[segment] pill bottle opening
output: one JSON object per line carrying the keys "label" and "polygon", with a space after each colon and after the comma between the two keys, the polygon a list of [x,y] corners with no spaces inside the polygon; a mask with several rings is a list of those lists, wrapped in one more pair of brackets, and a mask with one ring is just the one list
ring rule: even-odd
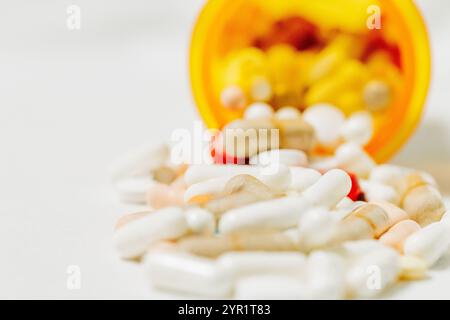
{"label": "pill bottle opening", "polygon": [[[314,1],[304,0],[209,0],[198,17],[192,37],[190,57],[190,68],[192,92],[201,117],[209,128],[220,128],[243,115],[246,106],[256,101],[264,101],[276,109],[286,106],[292,106],[301,110],[318,103],[329,103],[338,107],[347,115],[364,110],[372,114],[375,126],[374,136],[365,149],[379,162],[384,162],[394,155],[412,134],[421,117],[430,79],[430,53],[428,37],[424,23],[415,5],[409,0],[318,0]],[[239,87],[245,95],[245,106],[241,108],[230,109],[224,105],[222,97],[225,88]]]}

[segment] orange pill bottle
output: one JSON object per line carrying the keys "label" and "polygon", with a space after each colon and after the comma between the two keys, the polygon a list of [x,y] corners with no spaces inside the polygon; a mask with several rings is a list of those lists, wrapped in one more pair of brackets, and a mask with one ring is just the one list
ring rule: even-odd
{"label": "orange pill bottle", "polygon": [[[386,111],[375,114],[375,130],[373,139],[366,147],[367,151],[379,162],[387,161],[402,147],[411,135],[421,119],[429,86],[431,66],[429,40],[424,22],[412,0],[226,0],[208,0],[198,18],[195,25],[191,43],[190,60],[190,70],[192,91],[199,112],[206,125],[211,128],[220,128],[231,121],[242,116],[242,112],[230,110],[224,107],[219,99],[223,86],[223,63],[234,52],[247,48],[258,46],[266,51],[271,42],[288,42],[293,38],[273,31],[273,26],[282,25],[281,30],[290,29],[282,24],[293,19],[297,21],[306,21],[317,28],[319,37],[326,39],[338,31],[368,42],[373,41],[372,46],[382,45],[391,55],[393,63],[397,65],[400,76],[395,85],[395,95]],[[317,46],[324,46],[319,39]],[[312,42],[307,39],[305,46]],[[383,63],[378,66],[383,71]],[[375,58],[373,64],[377,63]]]}

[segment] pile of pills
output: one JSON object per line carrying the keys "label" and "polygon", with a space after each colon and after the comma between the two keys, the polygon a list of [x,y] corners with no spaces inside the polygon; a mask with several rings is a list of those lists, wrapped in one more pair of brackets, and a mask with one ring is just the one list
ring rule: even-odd
{"label": "pile of pills", "polygon": [[269,104],[259,103],[247,107],[243,118],[227,125],[212,141],[211,164],[172,164],[169,145],[152,146],[130,151],[110,168],[114,185],[121,199],[125,202],[148,205],[148,210],[124,216],[118,222],[114,236],[114,243],[121,258],[141,262],[152,284],[156,288],[208,298],[265,299],[324,299],[373,298],[398,282],[424,279],[428,271],[448,249],[450,244],[450,219],[434,179],[425,172],[386,164],[378,166],[363,148],[373,136],[372,118],[369,112],[361,111],[348,115],[330,104],[313,104],[302,113],[298,108],[286,107],[275,110]]}
{"label": "pile of pills", "polygon": [[[394,101],[403,81],[401,63],[398,58],[398,48],[387,43],[380,34],[358,35],[341,32],[319,32],[314,28],[310,28],[310,37],[315,40],[299,47],[298,43],[278,42],[263,45],[256,39],[255,46],[234,50],[225,55],[220,64],[220,100],[224,108],[238,112],[253,103],[263,102],[268,103],[278,109],[287,105],[303,110],[307,107],[317,103],[329,103],[335,105],[347,115],[360,111],[368,111],[377,116],[388,110]],[[303,33],[305,29],[299,28],[295,31]],[[283,23],[292,24],[296,21],[290,20]]]}

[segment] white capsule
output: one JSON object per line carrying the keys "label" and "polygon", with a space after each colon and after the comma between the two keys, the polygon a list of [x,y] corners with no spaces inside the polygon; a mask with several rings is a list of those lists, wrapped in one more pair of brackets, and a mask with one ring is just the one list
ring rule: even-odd
{"label": "white capsule", "polygon": [[112,180],[116,181],[120,179],[137,176],[151,176],[152,171],[164,165],[168,161],[170,153],[169,147],[165,144],[153,146],[143,146],[129,151],[117,160],[110,166],[109,170]]}
{"label": "white capsule", "polygon": [[301,249],[307,252],[319,248],[327,246],[335,233],[337,226],[337,221],[327,209],[323,208],[315,208],[305,212],[305,214],[300,217],[298,226],[299,233],[298,238],[298,242]]}
{"label": "white capsule", "polygon": [[251,88],[251,92],[250,92],[252,97],[254,101],[262,102],[270,100],[272,96],[272,87],[270,83],[266,78],[262,77],[257,77],[253,82]]}
{"label": "white capsule", "polygon": [[339,133],[345,121],[345,116],[342,111],[332,105],[324,104],[318,104],[307,108],[303,114],[303,119],[310,124],[314,128],[317,140],[319,144],[325,147],[334,149],[339,143],[340,137]]}
{"label": "white capsule", "polygon": [[291,183],[291,176],[289,168],[280,164],[274,164],[266,167],[239,165],[194,165],[189,168],[185,174],[185,181],[187,185],[191,185],[216,178],[228,178],[230,179],[235,176],[245,174],[253,176],[274,190],[282,191],[287,189]]}
{"label": "white capsule", "polygon": [[362,147],[354,143],[345,143],[339,147],[336,151],[335,156],[339,167],[343,169],[351,172],[355,174],[359,177],[368,178],[371,172],[376,165],[374,161],[365,151]]}
{"label": "white capsule", "polygon": [[229,177],[220,177],[204,181],[194,184],[187,188],[186,192],[184,194],[184,203],[190,203],[190,201],[196,197],[205,195],[212,196],[220,194],[223,190],[226,184],[230,179]]}
{"label": "white capsule", "polygon": [[310,163],[310,167],[316,170],[318,170],[323,172],[331,170],[339,167],[339,164],[338,160],[334,157],[326,157],[324,158],[316,158],[311,160]]}
{"label": "white capsule", "polygon": [[419,171],[419,174],[425,182],[431,186],[438,187],[438,185],[435,179],[432,175],[428,173],[423,171]]}
{"label": "white capsule", "polygon": [[400,196],[396,189],[391,186],[368,180],[360,180],[360,185],[365,194],[366,198],[369,202],[378,201],[385,201],[396,205],[400,205]]}
{"label": "white capsule", "polygon": [[421,171],[414,170],[409,168],[388,164],[385,164],[374,167],[370,174],[370,180],[376,182],[394,187],[398,187],[399,182],[407,178],[408,173],[417,172],[422,179],[428,184],[432,186],[437,186],[435,179],[429,174],[425,172]]}
{"label": "white capsule", "polygon": [[270,118],[273,116],[274,112],[272,107],[265,103],[257,102],[252,104],[245,110],[244,115],[244,119],[248,120],[261,119]]}
{"label": "white capsule", "polygon": [[121,257],[125,259],[130,259],[140,257],[149,249],[151,245],[159,241],[176,239],[186,234],[188,230],[185,216],[183,212],[180,208],[167,208],[155,212],[139,219],[133,221],[118,229],[114,235],[114,243]]}
{"label": "white capsule", "polygon": [[308,202],[303,197],[285,197],[268,201],[264,201],[231,210],[224,214],[219,222],[219,232],[226,234],[241,231],[269,230],[286,229],[297,225],[298,220],[302,213],[306,211],[309,206]]}
{"label": "white capsule", "polygon": [[361,201],[357,201],[353,202],[352,200],[348,198],[344,198],[344,200],[348,199],[352,202],[350,203],[346,201],[341,201],[332,212],[332,213],[336,220],[340,221],[344,219],[349,216],[352,212],[362,206],[367,204],[367,202]]}
{"label": "white capsule", "polygon": [[350,176],[345,171],[337,169],[333,169],[324,174],[318,181],[303,193],[303,197],[313,206],[319,206],[331,209],[345,197],[348,195],[352,187],[352,182]]}
{"label": "white capsule", "polygon": [[230,252],[220,256],[217,261],[223,268],[227,270],[236,278],[259,274],[273,273],[298,275],[301,274],[306,264],[306,260],[303,254],[292,252]]}
{"label": "white capsule", "polygon": [[433,223],[413,234],[405,240],[403,247],[405,255],[411,255],[422,259],[426,262],[428,267],[432,267],[442,256],[448,249],[450,242],[450,224],[438,222],[437,223]]}
{"label": "white capsule", "polygon": [[343,299],[346,293],[345,278],[345,262],[342,257],[334,253],[320,251],[316,251],[309,256],[307,264],[307,277],[308,289],[311,299],[321,299],[334,300]]}
{"label": "white capsule", "polygon": [[215,261],[181,252],[167,253],[160,252],[156,253],[150,253],[145,256],[144,266],[153,286],[160,289],[173,290],[180,292],[201,296],[208,298],[223,298],[227,297],[231,294],[232,286],[232,280],[230,274],[223,270]]}
{"label": "white capsule", "polygon": [[298,245],[299,241],[299,232],[298,228],[294,227],[289,229],[288,229],[282,232],[282,234],[288,237],[291,241],[293,243],[296,245]]}
{"label": "white capsule", "polygon": [[387,185],[393,186],[400,180],[404,178],[408,171],[408,169],[401,167],[393,165],[388,164],[385,164],[374,167],[370,175],[370,181],[376,182]]}
{"label": "white capsule", "polygon": [[349,269],[346,276],[346,281],[350,296],[357,298],[372,298],[382,293],[384,289],[396,282],[399,276],[400,270],[400,257],[396,251],[386,247],[370,251],[356,259]]}
{"label": "white capsule", "polygon": [[260,172],[260,168],[255,166],[233,165],[191,165],[187,170],[184,177],[185,183],[189,186],[205,181],[213,179],[222,177],[226,177],[230,178],[237,175],[247,174],[250,175],[255,176]]}
{"label": "white capsule", "polygon": [[301,113],[300,112],[297,108],[288,106],[287,106],[279,109],[275,114],[275,118],[278,120],[290,120],[297,119],[301,117]]}
{"label": "white capsule", "polygon": [[346,120],[344,124],[341,128],[340,133],[341,137],[347,142],[351,142],[359,145],[364,146],[368,144],[372,138],[373,134],[373,120],[371,114],[368,112],[358,112],[353,114]]}
{"label": "white capsule", "polygon": [[298,192],[302,192],[316,183],[320,179],[322,175],[316,170],[307,168],[297,167],[290,167],[291,179],[291,184],[289,190],[297,191]]}
{"label": "white capsule", "polygon": [[282,275],[258,275],[254,276],[246,277],[237,281],[235,289],[235,299],[240,300],[299,300],[308,299],[308,289],[305,283],[300,279],[295,277]]}
{"label": "white capsule", "polygon": [[206,210],[199,208],[194,208],[187,209],[185,213],[186,217],[187,225],[190,231],[197,234],[210,235],[214,234],[215,228],[215,219],[212,213]]}
{"label": "white capsule", "polygon": [[272,164],[283,164],[287,166],[298,166],[303,167],[308,165],[308,158],[304,151],[299,150],[289,149],[277,149],[260,153],[250,159],[250,164],[253,165],[266,166]]}
{"label": "white capsule", "polygon": [[151,187],[157,184],[149,177],[131,177],[118,181],[113,185],[121,201],[126,203],[137,204],[145,204],[147,200],[147,194]]}
{"label": "white capsule", "polygon": [[271,164],[270,166],[262,167],[259,173],[256,178],[266,185],[271,189],[278,192],[283,192],[287,190],[291,186],[292,180],[291,172],[290,168],[282,164]]}
{"label": "white capsule", "polygon": [[349,241],[344,243],[340,245],[339,250],[344,254],[346,258],[351,259],[356,259],[361,257],[372,251],[382,250],[386,248],[383,244],[376,240],[371,239],[369,240],[363,240]]}
{"label": "white capsule", "polygon": [[347,197],[344,197],[335,207],[335,209],[339,209],[346,208],[353,205],[354,203],[354,202],[351,198]]}

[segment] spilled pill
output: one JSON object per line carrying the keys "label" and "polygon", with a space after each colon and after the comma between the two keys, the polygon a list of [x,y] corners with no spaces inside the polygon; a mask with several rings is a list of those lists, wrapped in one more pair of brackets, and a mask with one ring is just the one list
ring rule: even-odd
{"label": "spilled pill", "polygon": [[283,164],[287,166],[299,166],[303,167],[308,165],[308,160],[307,155],[302,150],[284,149],[277,149],[279,150],[274,150],[263,152],[255,156],[250,159],[250,164],[253,165],[266,166],[272,164]]}
{"label": "spilled pill", "polygon": [[370,141],[372,137],[373,133],[373,120],[371,115],[367,112],[358,112],[351,115],[345,122],[342,126],[340,130],[340,135],[346,142],[350,142],[358,144],[363,146],[367,145]]}
{"label": "spilled pill", "polygon": [[420,225],[416,222],[412,220],[406,220],[399,222],[392,227],[384,234],[380,237],[379,241],[383,244],[391,247],[395,249],[402,254],[403,250],[403,245],[405,240],[411,235],[421,229]]}
{"label": "spilled pill", "polygon": [[193,236],[181,239],[178,241],[177,246],[180,250],[201,256],[212,257],[216,257],[227,252],[236,251],[262,251],[269,252],[290,251],[298,251],[298,247],[293,238],[289,235],[282,232],[276,232],[272,233],[262,232],[248,233],[244,232],[227,235],[213,236]]}
{"label": "spilled pill", "polygon": [[371,202],[374,201],[386,201],[393,204],[398,205],[400,204],[400,196],[396,189],[391,186],[372,181],[366,180],[362,180],[360,183],[365,195],[367,200]]}
{"label": "spilled pill", "polygon": [[426,263],[428,267],[432,267],[441,257],[447,250],[450,243],[450,229],[449,225],[439,222],[435,222],[414,233],[406,239],[403,246],[405,255],[411,255],[423,259]]}
{"label": "spilled pill", "polygon": [[300,215],[311,205],[302,197],[297,197],[293,196],[260,202],[253,204],[230,210],[224,214],[219,222],[219,231],[224,234],[234,233],[240,231],[262,230],[271,231],[269,230],[285,229],[297,225]]}
{"label": "spilled pill", "polygon": [[186,210],[185,212],[187,225],[190,231],[194,233],[199,234],[210,235],[214,233],[215,229],[215,219],[213,214],[204,209],[198,208],[193,207]]}
{"label": "spilled pill", "polygon": [[307,277],[308,291],[311,299],[321,299],[332,300],[343,299],[346,294],[345,276],[346,268],[345,260],[337,254],[323,251],[317,251],[308,256],[307,269]]}
{"label": "spilled pill", "polygon": [[236,278],[259,274],[270,274],[277,273],[299,275],[303,272],[306,265],[306,259],[304,255],[300,253],[290,252],[230,252],[220,256],[217,260],[220,265],[231,273]]}
{"label": "spilled pill", "polygon": [[284,275],[258,275],[246,277],[237,281],[235,289],[235,299],[240,300],[246,300],[250,299],[261,300],[299,300],[308,299],[308,289],[306,284],[301,279]]}
{"label": "spilled pill", "polygon": [[300,192],[304,191],[316,183],[320,179],[322,175],[316,170],[308,168],[296,167],[290,167],[291,179],[291,184],[288,190],[292,190]]}
{"label": "spilled pill", "polygon": [[169,155],[170,151],[168,146],[165,143],[153,146],[143,146],[129,151],[119,158],[111,165],[109,170],[113,181],[116,181],[125,178],[137,176],[151,176],[152,171],[164,165],[169,159]]}
{"label": "spilled pill", "polygon": [[238,175],[228,180],[223,189],[222,193],[207,202],[204,206],[208,210],[218,216],[222,215],[225,212],[235,208],[261,201],[266,201],[278,197],[278,194],[272,190],[266,185],[254,177],[249,175]]}
{"label": "spilled pill", "polygon": [[376,165],[374,161],[366,152],[360,145],[349,142],[341,145],[336,151],[335,155],[338,166],[343,169],[355,174],[361,178],[368,178],[372,170]]}
{"label": "spilled pill", "polygon": [[390,286],[396,282],[400,273],[400,256],[392,249],[386,247],[369,252],[356,259],[351,265],[348,271],[347,270],[346,281],[349,295],[353,297],[372,298],[377,296],[382,293],[384,289]]}
{"label": "spilled pill", "polygon": [[276,190],[286,190],[291,183],[290,169],[283,165],[274,164],[267,167],[236,165],[195,165],[190,167],[185,174],[185,180],[188,185],[191,185],[215,178],[231,178],[238,175],[247,174],[255,177],[270,187]]}
{"label": "spilled pill", "polygon": [[232,288],[231,276],[214,261],[206,258],[194,256],[187,253],[172,252],[168,253],[161,252],[157,253],[152,252],[146,255],[144,261],[144,266],[153,286],[162,289],[167,289],[209,298],[224,298],[230,296]]}
{"label": "spilled pill", "polygon": [[318,143],[325,147],[334,149],[338,145],[340,137],[339,133],[345,121],[345,116],[339,109],[331,105],[323,104],[310,106],[303,114],[303,119],[308,123],[313,126]]}
{"label": "spilled pill", "polygon": [[118,251],[121,257],[127,259],[137,258],[144,254],[149,248],[153,244],[161,240],[165,240],[176,239],[186,234],[188,230],[185,216],[183,212],[180,208],[173,207],[156,211],[139,219],[130,222],[115,231],[113,240]]}
{"label": "spilled pill", "polygon": [[157,183],[149,177],[132,177],[117,181],[114,186],[121,201],[126,203],[139,204],[145,204],[147,200],[147,194],[150,189]]}
{"label": "spilled pill", "polygon": [[348,174],[344,171],[338,169],[334,169],[327,172],[314,184],[303,192],[303,197],[312,205],[325,207],[330,209],[337,205],[341,200],[347,196],[351,189],[352,183]]}

